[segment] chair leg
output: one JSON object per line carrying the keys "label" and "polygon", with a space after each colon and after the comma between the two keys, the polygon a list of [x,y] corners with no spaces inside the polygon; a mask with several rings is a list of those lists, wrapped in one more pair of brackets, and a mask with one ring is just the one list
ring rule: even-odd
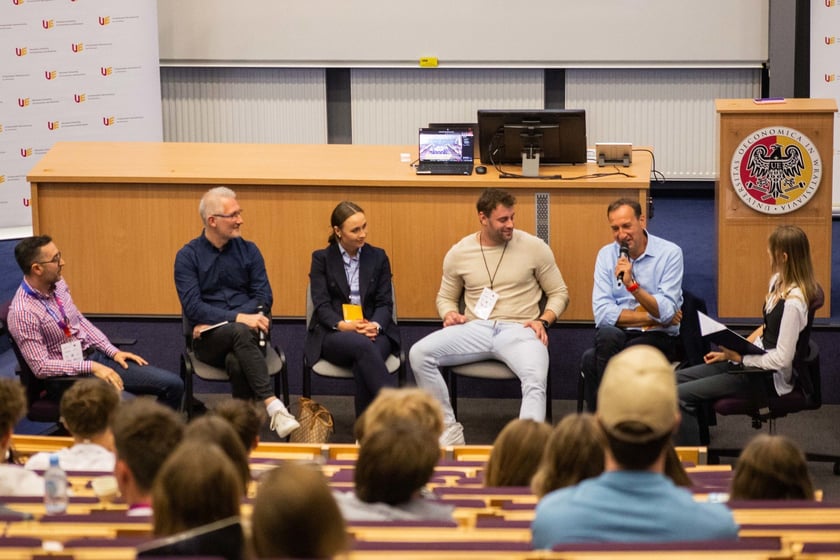
{"label": "chair leg", "polygon": [[457,420],[458,415],[457,406],[457,375],[452,372],[447,368],[442,372],[444,375],[444,379],[448,381],[449,390],[450,396],[450,403],[452,407],[453,413]]}
{"label": "chair leg", "polygon": [[307,398],[311,398],[311,368],[304,357],[303,369],[302,390],[302,395]]}
{"label": "chair leg", "polygon": [[551,370],[549,367],[546,384],[546,413],[545,418],[547,423],[551,424],[553,423],[552,404],[552,381]]}
{"label": "chair leg", "polygon": [[191,420],[193,416],[193,381],[192,383],[193,372],[186,356],[182,355],[181,358],[181,376],[184,383],[184,411],[186,412],[187,420]]}
{"label": "chair leg", "polygon": [[577,387],[577,413],[580,414],[583,412],[584,406],[585,380],[583,371],[581,371],[578,378]]}

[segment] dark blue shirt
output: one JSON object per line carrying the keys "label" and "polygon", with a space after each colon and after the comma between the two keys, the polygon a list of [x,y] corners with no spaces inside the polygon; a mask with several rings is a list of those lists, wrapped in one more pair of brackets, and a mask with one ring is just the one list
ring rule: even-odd
{"label": "dark blue shirt", "polygon": [[254,243],[240,238],[233,238],[220,249],[212,245],[203,234],[180,249],[176,256],[174,269],[175,283],[183,311],[191,327],[197,324],[214,324],[225,321],[235,321],[237,313],[256,313],[259,305],[265,305],[269,311],[274,300],[261,253]]}

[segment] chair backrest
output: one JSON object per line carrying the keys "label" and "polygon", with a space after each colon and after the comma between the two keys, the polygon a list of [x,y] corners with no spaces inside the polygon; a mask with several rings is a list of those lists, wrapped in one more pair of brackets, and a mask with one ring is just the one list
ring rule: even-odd
{"label": "chair backrest", "polygon": [[[0,335],[4,334],[8,335],[9,342],[18,363],[18,373],[22,384],[25,388],[28,410],[32,412],[36,404],[42,398],[42,394],[45,389],[43,381],[37,378],[32,371],[22,354],[17,344],[9,331],[7,321],[9,311],[11,302],[5,302],[0,307]],[[58,420],[58,403],[55,403],[55,411],[46,411],[46,415],[43,419],[49,421],[53,421],[53,414]],[[41,420],[39,413],[39,418],[31,418],[34,420]]]}
{"label": "chair backrest", "polygon": [[815,314],[825,303],[825,295],[822,287],[817,283],[817,291],[810,303],[807,322],[798,339],[793,364],[794,369],[797,373],[797,381],[810,404],[815,408],[821,406],[821,382],[818,364],[813,363],[817,358],[816,346],[811,344],[810,338]]}
{"label": "chair backrest", "polygon": [[710,351],[710,343],[702,338],[700,327],[698,312],[707,313],[706,301],[690,291],[683,289],[683,302],[682,307],[683,317],[680,326],[679,340],[683,351],[681,358],[683,365],[692,366],[704,363],[703,357]]}

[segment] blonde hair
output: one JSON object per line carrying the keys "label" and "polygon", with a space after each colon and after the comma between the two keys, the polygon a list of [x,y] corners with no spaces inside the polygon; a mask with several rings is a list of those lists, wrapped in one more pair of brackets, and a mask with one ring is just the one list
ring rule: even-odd
{"label": "blonde hair", "polygon": [[439,402],[426,391],[419,388],[383,388],[361,416],[357,420],[354,430],[357,440],[361,441],[367,436],[377,430],[389,427],[399,420],[409,421],[430,432],[438,439],[443,431],[443,414]]}
{"label": "blonde hair", "polygon": [[552,432],[551,428],[548,424],[529,419],[514,419],[507,423],[494,441],[491,453],[485,468],[485,486],[528,486],[541,461],[546,444]]}
{"label": "blonde hair", "polygon": [[768,241],[768,245],[774,271],[779,273],[779,279],[768,297],[768,303],[781,299],[785,299],[793,288],[799,287],[805,299],[805,303],[810,306],[816,296],[818,290],[811,257],[810,246],[807,236],[801,228],[791,225],[783,225],[777,227],[771,234]]}
{"label": "blonde hair", "polygon": [[535,495],[541,497],[557,489],[577,484],[582,480],[600,475],[604,468],[604,448],[606,444],[604,434],[594,416],[588,413],[567,415],[554,429],[549,439],[541,462],[531,482],[531,488]]}

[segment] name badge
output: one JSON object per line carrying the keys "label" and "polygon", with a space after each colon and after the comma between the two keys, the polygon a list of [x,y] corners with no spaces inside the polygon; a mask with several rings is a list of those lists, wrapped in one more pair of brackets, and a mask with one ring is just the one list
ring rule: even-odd
{"label": "name badge", "polygon": [[76,362],[83,361],[83,354],[80,340],[72,340],[61,345],[62,359],[66,362]]}
{"label": "name badge", "polygon": [[482,292],[474,309],[474,313],[481,319],[486,320],[488,319],[499,298],[499,294],[489,288],[485,287]]}

